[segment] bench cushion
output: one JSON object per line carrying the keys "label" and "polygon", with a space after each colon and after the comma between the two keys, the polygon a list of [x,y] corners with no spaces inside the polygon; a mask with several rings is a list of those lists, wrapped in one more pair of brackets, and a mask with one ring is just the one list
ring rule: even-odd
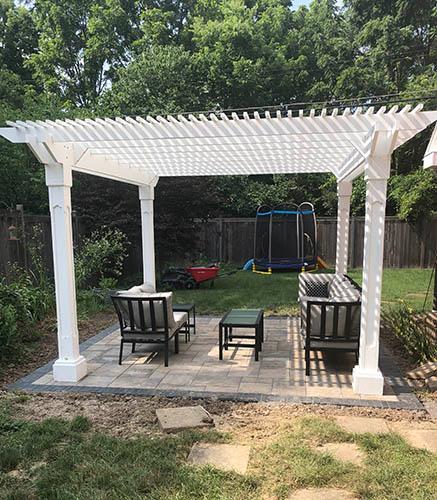
{"label": "bench cushion", "polygon": [[311,348],[316,349],[324,349],[329,348],[337,350],[354,350],[358,349],[358,341],[351,341],[353,342],[345,341],[311,341]]}
{"label": "bench cushion", "polygon": [[179,311],[175,311],[173,314],[174,316],[175,324],[175,328],[177,329],[181,328],[181,327],[183,324],[188,322],[188,313]]}

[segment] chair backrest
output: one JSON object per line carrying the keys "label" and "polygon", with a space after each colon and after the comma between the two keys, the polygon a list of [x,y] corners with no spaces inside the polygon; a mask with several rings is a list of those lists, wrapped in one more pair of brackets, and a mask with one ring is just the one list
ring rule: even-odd
{"label": "chair backrest", "polygon": [[119,321],[120,325],[121,334],[125,333],[152,334],[167,334],[174,321],[172,312],[169,319],[168,300],[167,294],[154,294],[151,296],[120,294],[116,294],[111,296]]}
{"label": "chair backrest", "polygon": [[358,340],[360,335],[360,323],[361,303],[359,300],[355,301],[342,301],[341,299],[319,300],[308,300],[306,304],[306,319],[305,324],[307,337],[313,340],[330,341],[342,341],[349,342]]}

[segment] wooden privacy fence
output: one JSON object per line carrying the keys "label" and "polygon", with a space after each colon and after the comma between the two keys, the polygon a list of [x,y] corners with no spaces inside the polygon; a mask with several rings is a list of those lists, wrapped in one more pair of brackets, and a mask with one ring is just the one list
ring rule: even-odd
{"label": "wooden privacy fence", "polygon": [[[25,213],[21,210],[0,210],[0,276],[5,276],[9,274],[11,269],[11,265],[15,263],[22,267],[31,269],[31,258],[30,251],[32,246],[41,254],[45,267],[52,276],[53,272],[53,263],[51,237],[51,224],[49,215],[32,215]],[[73,236],[75,244],[79,240],[81,235],[84,234],[84,229],[79,217],[77,217],[73,213]]]}
{"label": "wooden privacy fence", "polygon": [[[34,242],[41,252],[46,268],[53,274],[50,215],[30,215],[18,210],[0,210],[0,276],[9,275],[11,263],[17,263],[24,268],[30,266],[29,246]],[[188,250],[194,260],[202,256],[209,259],[241,265],[253,256],[254,218],[222,218],[197,222],[197,244]],[[437,217],[424,222],[420,231],[407,223],[394,217],[386,217],[384,260],[384,267],[433,267],[437,245]],[[336,242],[336,218],[318,218],[318,231],[319,255],[331,266],[335,265]],[[349,267],[361,267],[363,258],[364,217],[355,217],[350,221]],[[125,274],[138,273],[142,268],[142,251],[140,243],[133,243],[129,248],[129,257],[125,264]],[[86,231],[80,218],[73,215],[73,235],[76,246]]]}
{"label": "wooden privacy fence", "polygon": [[[384,266],[397,268],[412,267],[428,268],[433,267],[437,248],[437,217],[424,221],[420,229],[400,220],[396,217],[386,217],[384,249]],[[253,257],[253,241],[255,218],[222,218],[198,222],[198,253],[211,260],[215,259],[240,265]],[[317,221],[319,254],[329,265],[335,266],[336,242],[336,218],[328,218],[320,217]],[[353,217],[350,222],[349,241],[349,267],[362,267],[363,257],[364,227],[364,217]]]}

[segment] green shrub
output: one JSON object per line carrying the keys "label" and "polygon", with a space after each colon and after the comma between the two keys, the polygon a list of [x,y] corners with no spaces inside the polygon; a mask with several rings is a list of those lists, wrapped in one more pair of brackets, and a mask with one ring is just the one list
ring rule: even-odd
{"label": "green shrub", "polygon": [[42,258],[42,246],[39,236],[40,229],[37,225],[33,230],[33,234],[29,241],[28,249],[30,257],[30,269],[26,270],[16,265],[12,265],[8,280],[4,277],[0,279],[0,359],[8,356],[19,349],[23,341],[32,340],[35,334],[35,329],[31,327],[37,322],[43,319],[54,306],[54,293],[53,286],[46,272]]}
{"label": "green shrub", "polygon": [[49,310],[53,307],[54,299],[54,293],[52,285],[47,282],[43,287],[34,283],[32,274],[25,270],[15,266],[11,275],[12,282],[6,282],[5,278],[0,283],[0,303],[13,305],[17,312],[17,320],[24,324],[30,325],[44,318]]}
{"label": "green shrub", "polygon": [[75,417],[74,417],[70,424],[70,430],[73,432],[87,432],[91,427],[91,423],[88,418],[87,418],[83,416],[79,415]]}
{"label": "green shrub", "polygon": [[90,237],[85,239],[75,258],[76,282],[78,289],[97,287],[105,289],[110,289],[115,287],[122,273],[124,260],[127,256],[127,247],[129,243],[124,233],[116,228],[103,227],[102,229],[93,232]]}
{"label": "green shrub", "polygon": [[10,471],[16,468],[19,463],[21,459],[21,452],[19,448],[12,446],[5,446],[0,449],[0,470],[4,472]]}
{"label": "green shrub", "polygon": [[437,357],[437,346],[430,335],[429,328],[426,324],[424,317],[417,311],[407,306],[405,303],[401,302],[399,308],[383,311],[382,316],[383,325],[400,340],[413,361],[418,362],[424,362],[430,360],[435,360]]}
{"label": "green shrub", "polygon": [[9,304],[4,304],[0,302],[0,358],[7,355],[15,349],[17,338],[17,316],[15,308]]}

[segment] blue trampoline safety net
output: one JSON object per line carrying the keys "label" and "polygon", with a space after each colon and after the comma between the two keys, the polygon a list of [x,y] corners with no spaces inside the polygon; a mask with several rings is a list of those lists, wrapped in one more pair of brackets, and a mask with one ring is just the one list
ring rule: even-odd
{"label": "blue trampoline safety net", "polygon": [[259,207],[256,216],[254,243],[254,265],[259,269],[299,269],[316,265],[317,259],[317,236],[315,210],[311,203],[305,202],[296,207],[288,208],[272,208],[264,206]]}

